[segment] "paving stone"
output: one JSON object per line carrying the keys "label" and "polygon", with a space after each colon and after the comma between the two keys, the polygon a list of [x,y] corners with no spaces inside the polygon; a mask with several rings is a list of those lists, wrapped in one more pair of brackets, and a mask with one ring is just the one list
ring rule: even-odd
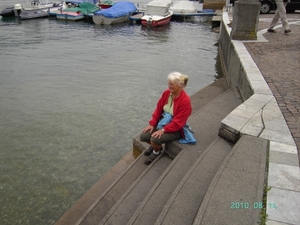
{"label": "paving stone", "polygon": [[268,184],[269,186],[278,188],[291,190],[300,192],[300,178],[299,167],[269,162],[269,171]]}
{"label": "paving stone", "polygon": [[267,212],[268,218],[272,218],[272,220],[280,222],[282,221],[288,224],[300,225],[300,219],[299,215],[300,209],[300,192],[291,191],[275,188],[271,188],[271,189],[268,194],[267,205]]}
{"label": "paving stone", "polygon": [[270,144],[270,151],[274,151],[286,153],[293,154],[297,155],[297,150],[296,146],[292,145],[289,145],[277,142],[271,141]]}

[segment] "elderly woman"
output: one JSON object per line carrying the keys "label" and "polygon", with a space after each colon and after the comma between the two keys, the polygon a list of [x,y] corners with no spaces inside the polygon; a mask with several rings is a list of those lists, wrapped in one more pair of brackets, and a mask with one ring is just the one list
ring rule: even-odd
{"label": "elderly woman", "polygon": [[[145,160],[145,164],[149,165],[162,151],[162,144],[178,140],[184,137],[183,128],[186,124],[189,117],[192,111],[192,108],[190,98],[184,90],[183,88],[187,85],[188,80],[188,76],[182,74],[178,72],[174,72],[168,75],[168,89],[163,92],[159,100],[158,100],[156,108],[153,113],[148,126],[144,128],[140,137],[140,141],[150,144],[149,148],[145,150],[144,155],[149,157]],[[164,112],[172,115],[172,120],[161,129],[158,129],[157,126]]]}

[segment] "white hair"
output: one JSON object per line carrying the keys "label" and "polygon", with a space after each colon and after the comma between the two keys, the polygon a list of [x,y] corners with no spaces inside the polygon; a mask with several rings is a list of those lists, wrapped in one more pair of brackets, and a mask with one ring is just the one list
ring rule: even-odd
{"label": "white hair", "polygon": [[182,74],[178,72],[173,72],[168,75],[168,80],[174,82],[176,82],[179,86],[184,87],[186,86],[189,79],[187,75]]}

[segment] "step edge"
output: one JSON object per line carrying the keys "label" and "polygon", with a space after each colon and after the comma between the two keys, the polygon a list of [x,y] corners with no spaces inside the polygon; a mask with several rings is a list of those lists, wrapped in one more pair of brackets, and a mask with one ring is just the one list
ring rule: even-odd
{"label": "step edge", "polygon": [[138,217],[140,213],[144,208],[148,202],[151,196],[156,190],[160,184],[168,174],[169,172],[174,166],[178,160],[181,154],[183,154],[183,151],[180,151],[180,152],[173,160],[167,168],[162,174],[160,177],[152,187],[145,197],[144,199],[136,210],[134,214],[133,214],[131,218],[128,222],[127,224],[129,225],[133,224]]}
{"label": "step edge", "polygon": [[[83,220],[88,216],[99,202],[107,195],[109,191],[115,187],[120,180],[124,178],[128,171],[134,167],[139,161],[142,157],[142,154],[140,154],[134,161],[124,172],[120,174],[120,176],[111,183],[108,187],[94,202],[88,209],[79,219],[75,224],[76,225],[80,225]],[[101,182],[100,180],[99,182]]]}
{"label": "step edge", "polygon": [[[254,137],[250,135],[243,135],[239,140],[233,147],[227,156],[224,160],[218,171],[215,175],[206,193],[200,206],[193,222],[192,225],[201,225],[203,217],[209,205],[209,203],[221,177],[232,157],[239,148],[243,143],[245,141],[247,141],[247,137]],[[267,159],[262,158],[260,164],[260,170],[264,171],[259,173],[259,182],[265,183],[265,179],[266,173],[265,168],[266,170],[266,161]],[[258,189],[257,194],[262,196],[263,194],[263,190]],[[269,143],[265,144],[268,152],[269,147]]]}
{"label": "step edge", "polygon": [[200,163],[205,159],[205,157],[210,151],[217,142],[221,139],[223,139],[221,137],[217,137],[201,154],[189,170],[181,180],[177,186],[174,190],[157,219],[155,223],[157,225],[161,224],[165,218],[165,217],[169,211],[169,210],[173,203],[179,192],[182,188],[188,179],[195,170]]}
{"label": "step edge", "polygon": [[[113,214],[119,206],[124,200],[128,195],[134,188],[143,178],[151,168],[153,168],[157,161],[162,157],[163,157],[164,153],[162,153],[149,165],[146,168],[131,185],[127,189],[116,202],[113,206],[101,221],[99,224],[100,225],[104,225],[109,219]],[[141,153],[141,157],[144,157],[143,153],[142,155]]]}

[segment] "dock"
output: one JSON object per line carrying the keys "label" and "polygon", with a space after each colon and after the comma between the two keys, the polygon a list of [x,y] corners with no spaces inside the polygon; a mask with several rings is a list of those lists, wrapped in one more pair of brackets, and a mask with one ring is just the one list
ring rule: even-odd
{"label": "dock", "polygon": [[212,19],[212,28],[219,27],[220,27],[220,24],[222,20],[222,15],[223,11],[221,10],[217,10],[216,9],[215,14]]}

